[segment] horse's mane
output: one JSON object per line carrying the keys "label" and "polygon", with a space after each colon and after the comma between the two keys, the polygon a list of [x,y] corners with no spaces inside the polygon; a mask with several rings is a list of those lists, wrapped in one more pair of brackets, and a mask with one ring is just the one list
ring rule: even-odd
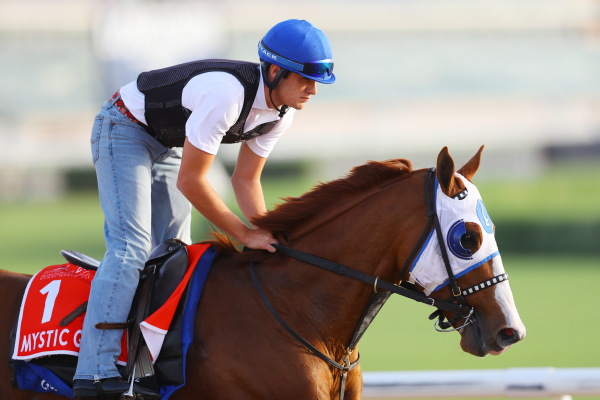
{"label": "horse's mane", "polygon": [[381,162],[371,161],[363,165],[355,167],[345,177],[325,183],[320,183],[307,193],[299,197],[289,197],[283,198],[284,202],[271,211],[253,220],[253,224],[275,234],[290,231],[299,224],[319,213],[336,205],[341,201],[399,176],[407,176],[412,170],[412,165],[409,160],[401,159],[394,159]]}
{"label": "horse's mane", "polygon": [[[342,200],[384,183],[395,178],[408,176],[412,169],[411,161],[404,159],[394,159],[381,162],[370,161],[363,165],[354,167],[345,177],[325,183],[319,183],[310,191],[299,197],[289,197],[283,198],[283,202],[264,215],[253,219],[252,223],[256,226],[276,234],[281,234],[289,231],[299,224],[328,208],[333,207]],[[227,235],[213,230],[211,243],[221,252],[228,253],[236,251],[235,246]]]}

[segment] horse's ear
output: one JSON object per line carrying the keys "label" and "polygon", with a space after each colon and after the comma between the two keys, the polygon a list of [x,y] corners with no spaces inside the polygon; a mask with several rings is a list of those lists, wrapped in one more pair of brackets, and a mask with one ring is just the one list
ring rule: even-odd
{"label": "horse's ear", "polygon": [[444,147],[439,154],[437,160],[437,167],[436,172],[438,180],[443,192],[449,195],[455,191],[456,182],[454,173],[455,171],[454,162],[451,156],[449,155],[448,148]]}
{"label": "horse's ear", "polygon": [[458,172],[467,179],[472,182],[472,178],[477,171],[480,165],[481,156],[484,146],[482,145],[476,154],[464,165],[460,168]]}

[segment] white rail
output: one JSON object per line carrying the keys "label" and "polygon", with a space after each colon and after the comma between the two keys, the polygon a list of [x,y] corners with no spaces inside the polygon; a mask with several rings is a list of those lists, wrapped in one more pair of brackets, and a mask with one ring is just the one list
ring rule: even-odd
{"label": "white rail", "polygon": [[397,399],[408,398],[459,398],[482,397],[533,398],[548,398],[564,400],[569,400],[574,396],[589,396],[600,395],[600,368],[521,368],[478,370],[420,371],[392,372],[363,372],[364,385],[363,398],[393,398]]}

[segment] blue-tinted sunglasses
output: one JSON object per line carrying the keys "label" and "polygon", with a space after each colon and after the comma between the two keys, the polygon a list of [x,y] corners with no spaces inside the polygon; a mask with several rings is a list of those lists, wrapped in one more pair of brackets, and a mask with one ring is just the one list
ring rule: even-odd
{"label": "blue-tinted sunglasses", "polygon": [[303,68],[300,72],[310,76],[323,78],[327,78],[331,76],[333,72],[334,63],[332,59],[328,59],[326,60],[321,60],[307,63],[303,64]]}

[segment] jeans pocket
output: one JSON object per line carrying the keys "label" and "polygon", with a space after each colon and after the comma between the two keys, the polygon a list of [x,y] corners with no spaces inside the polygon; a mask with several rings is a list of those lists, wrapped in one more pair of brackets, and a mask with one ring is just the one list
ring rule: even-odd
{"label": "jeans pocket", "polygon": [[100,140],[104,119],[104,115],[96,115],[92,129],[90,141],[91,145],[92,159],[93,163],[95,164],[99,157],[100,147]]}

